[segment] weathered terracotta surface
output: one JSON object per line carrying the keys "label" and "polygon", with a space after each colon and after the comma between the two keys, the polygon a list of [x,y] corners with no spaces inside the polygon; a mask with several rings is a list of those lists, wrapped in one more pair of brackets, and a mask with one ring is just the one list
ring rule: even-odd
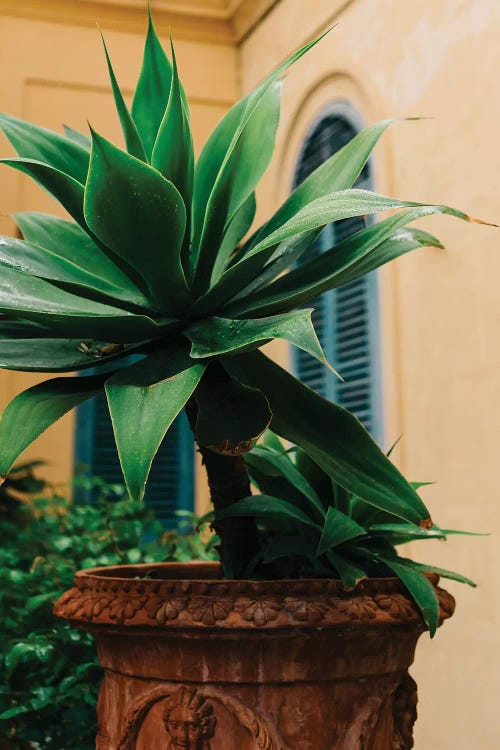
{"label": "weathered terracotta surface", "polygon": [[[96,750],[338,750],[408,750],[413,746],[412,729],[416,714],[416,686],[407,671],[413,660],[415,645],[425,625],[397,579],[363,581],[354,592],[345,592],[338,580],[249,582],[220,580],[220,568],[212,562],[94,569],[77,574],[74,587],[56,603],[56,614],[93,633],[106,672],[99,699],[99,731]],[[455,600],[438,587],[442,620],[452,616]]]}

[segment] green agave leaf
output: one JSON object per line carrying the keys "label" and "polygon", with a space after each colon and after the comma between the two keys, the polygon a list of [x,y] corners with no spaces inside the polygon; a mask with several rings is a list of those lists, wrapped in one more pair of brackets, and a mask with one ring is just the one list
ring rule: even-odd
{"label": "green agave leaf", "polygon": [[180,254],[186,227],[186,213],[182,199],[175,187],[156,170],[116,147],[108,141],[92,131],[93,140],[89,173],[85,191],[85,217],[90,228],[101,241],[143,278],[147,285],[151,302],[155,310],[168,314],[185,309],[189,302],[189,296],[180,258]]}
{"label": "green agave leaf", "polygon": [[[366,528],[369,534],[374,534],[383,536],[389,538],[392,544],[397,544],[422,539],[446,539],[446,533],[437,527],[433,527],[429,529],[418,528],[411,524],[399,523],[374,523]],[[394,538],[401,540],[396,542]]]}
{"label": "green agave leaf", "polygon": [[239,141],[240,136],[253,112],[274,82],[278,80],[287,69],[323,38],[324,34],[297,51],[286,60],[267,77],[257,88],[233,106],[224,116],[208,138],[198,160],[195,171],[194,208],[194,224],[196,238],[201,235],[207,206],[218,177]]}
{"label": "green agave leaf", "polygon": [[199,246],[195,246],[196,262],[194,285],[197,293],[203,292],[209,286],[218,252],[225,230],[235,215],[248,199],[263,175],[272,156],[279,119],[281,84],[275,82],[253,108],[250,114],[243,113],[244,126],[237,129],[238,134],[230,145],[208,200],[205,213],[203,227],[200,232]]}
{"label": "green agave leaf", "polygon": [[429,514],[421,499],[392,463],[386,457],[363,426],[350,412],[316,394],[260,352],[251,353],[225,358],[224,367],[235,377],[247,385],[260,388],[268,398],[273,416],[271,428],[284,438],[300,446],[337,482],[347,490],[370,504],[417,525],[429,525]]}
{"label": "green agave leaf", "polygon": [[216,283],[193,304],[192,313],[193,317],[209,317],[214,314],[224,312],[230,306],[225,303],[234,296],[259,276],[266,263],[273,255],[276,249],[272,247],[255,256],[246,258],[227,269]]}
{"label": "green agave leaf", "polygon": [[252,484],[258,489],[261,494],[270,495],[285,499],[300,508],[306,510],[308,502],[300,492],[271,466],[264,458],[255,455],[253,450],[244,454],[244,458]]}
{"label": "green agave leaf", "polygon": [[63,125],[64,133],[67,138],[75,142],[83,148],[90,152],[91,145],[91,141],[90,137],[74,129],[67,125]]}
{"label": "green agave leaf", "polygon": [[270,220],[259,229],[245,244],[238,257],[238,268],[229,269],[218,287],[209,291],[207,303],[213,298],[220,304],[235,296],[237,298],[242,294],[249,294],[280,274],[298,260],[316,238],[322,228],[306,232],[297,238],[292,237],[281,243],[271,252],[259,253],[259,258],[246,257],[253,247],[312,201],[338,191],[342,191],[351,188],[363,168],[380,137],[393,120],[387,120],[367,128],[352,139],[346,146],[331,157],[301,183]]}
{"label": "green agave leaf", "polygon": [[[273,232],[265,239],[256,244],[240,261],[225,272],[217,283],[198,304],[197,309],[205,310],[215,302],[219,307],[233,296],[245,289],[247,285],[257,278],[266,264],[276,253],[285,266],[288,252],[293,253],[292,258],[296,258],[295,250],[297,246],[292,240],[297,240],[300,248],[303,240],[304,244],[302,249],[306,250],[308,239],[314,239],[316,231],[333,221],[399,208],[423,206],[420,204],[400,201],[375,194],[369,191],[353,189],[340,191],[313,201],[282,226]],[[263,289],[262,294],[252,295],[250,304],[247,298],[227,307],[227,309],[240,311],[245,310],[252,304],[256,306],[255,298],[265,298],[267,291]],[[443,211],[465,219],[466,215],[447,207],[440,207]],[[274,284],[281,284],[288,277],[284,277]],[[284,243],[282,249],[278,250],[280,243]],[[330,254],[326,266],[332,260]],[[280,306],[284,306],[280,297]]]}
{"label": "green agave leaf", "polygon": [[[363,500],[357,497],[353,497],[351,501],[351,512],[350,514],[355,520],[366,528],[372,525],[382,523],[401,523],[401,520],[394,516],[393,514],[382,511],[379,509],[368,504]],[[413,487],[413,482],[409,484]]]}
{"label": "green agave leaf", "polygon": [[243,385],[231,378],[222,370],[218,377],[212,377],[209,369],[197,389],[195,394],[198,410],[196,425],[196,438],[198,443],[224,455],[238,455],[251,449],[269,425],[272,416],[265,396],[260,390]]}
{"label": "green agave leaf", "polygon": [[334,499],[333,494],[333,481],[329,475],[301,448],[297,446],[296,451],[296,464],[297,468],[301,473],[313,487],[325,505],[333,504]]}
{"label": "green agave leaf", "polygon": [[129,495],[133,500],[140,500],[144,497],[145,486],[154,457],[167,431],[199,383],[206,365],[202,363],[192,364],[187,347],[178,344],[155,352],[145,359],[117,373],[107,380],[105,388],[121,465]]}
{"label": "green agave leaf", "polygon": [[[173,70],[169,97],[166,109],[159,128],[152,153],[151,164],[174,184],[182,197],[187,212],[189,225],[193,188],[194,166],[193,141],[189,122],[189,118],[184,106],[173,44],[171,43],[172,48]],[[187,247],[189,247],[189,230],[186,234]]]}
{"label": "green agave leaf", "polygon": [[397,231],[390,239],[380,243],[373,251],[356,263],[334,274],[312,287],[300,288],[294,291],[275,289],[275,283],[253,296],[245,295],[248,299],[241,298],[241,303],[230,304],[224,310],[225,314],[229,314],[243,318],[247,315],[257,315],[279,314],[291,308],[312,302],[317,296],[325,291],[339,287],[365,275],[371,271],[383,265],[416,249],[424,247],[443,247],[438,239],[426,232],[413,228]]}
{"label": "green agave leaf", "polygon": [[[277,246],[270,255],[269,259],[259,272],[251,277],[252,262],[256,263],[257,269],[261,267],[261,256],[252,256],[247,264],[242,263],[240,269],[235,273],[233,279],[229,273],[226,278],[226,286],[227,292],[222,288],[218,289],[214,296],[222,300],[232,297],[231,302],[225,306],[225,310],[231,308],[241,300],[244,304],[248,304],[249,298],[253,298],[253,293],[268,284],[297,262],[313,244],[322,230],[307,232],[297,238],[290,238]],[[233,297],[230,288],[236,280],[240,288],[243,282],[244,287]],[[246,276],[248,283],[244,280]]]}
{"label": "green agave leaf", "polygon": [[158,337],[177,327],[179,322],[168,319],[154,320],[144,315],[135,315],[127,311],[97,302],[88,300],[58,288],[46,281],[4,266],[0,275],[0,312],[14,317],[41,322],[45,328],[56,331],[69,338],[83,338],[125,343]]}
{"label": "green agave leaf", "polygon": [[382,562],[398,576],[418,606],[429,629],[431,639],[435,635],[439,622],[439,603],[436,592],[433,585],[423,574],[410,566],[400,558],[393,559],[377,555],[373,555]]}
{"label": "green agave leaf", "polygon": [[62,135],[6,114],[0,114],[0,129],[11,143],[19,157],[23,159],[39,161],[68,175],[84,185],[86,179],[89,161],[89,152],[77,142]]}
{"label": "green agave leaf", "polygon": [[358,232],[314,259],[293,270],[250,296],[246,294],[246,290],[240,295],[241,299],[227,305],[225,309],[237,316],[251,314],[251,310],[258,310],[260,314],[271,314],[275,311],[304,304],[316,298],[320,294],[349,282],[415,249],[425,246],[443,247],[434,236],[420,230],[402,227],[420,217],[443,212],[440,208],[424,207],[417,209],[410,209]]}
{"label": "green agave leaf", "polygon": [[277,435],[270,430],[267,430],[263,436],[263,445],[273,451],[279,455],[281,455],[289,461],[289,463],[293,464],[291,459],[289,453],[284,444]]}
{"label": "green agave leaf", "polygon": [[[130,113],[116,78],[108,52],[104,37],[101,32],[101,37],[103,45],[109,73],[115,105],[119,118],[127,149],[129,153],[138,159],[146,162],[147,159],[141,139],[134,121]],[[89,141],[89,146],[91,145],[91,141]]]}
{"label": "green agave leaf", "polygon": [[0,237],[0,268],[9,267],[34,276],[54,282],[59,282],[57,285],[68,291],[88,299],[95,299],[112,304],[126,303],[147,306],[147,301],[137,290],[135,295],[107,282],[101,278],[98,271],[94,272],[90,270],[96,264],[87,264],[76,258],[70,260],[50,250],[28,242],[9,237]]}
{"label": "green agave leaf", "polygon": [[351,141],[325,161],[300,184],[276,212],[269,221],[265,223],[248,244],[247,250],[262,240],[285,223],[302,209],[316,199],[327,196],[331,193],[352,188],[382,135],[395,120],[387,119],[366,128],[355,136]]}
{"label": "green agave leaf", "polygon": [[[195,165],[193,204],[193,242],[199,243],[205,217],[208,201],[218,175],[246,106],[246,98],[235,104],[224,116],[208,138]],[[193,258],[196,254],[197,243],[193,249]]]}
{"label": "green agave leaf", "polygon": [[58,201],[84,230],[88,229],[83,214],[84,185],[63,172],[35,160],[16,158],[0,158],[0,163],[11,167],[29,176],[37,183],[55,197]]}
{"label": "green agave leaf", "polygon": [[339,553],[330,549],[326,554],[329,561],[336,569],[343,583],[343,585],[346,591],[354,590],[360,581],[366,579],[368,576],[366,572],[357,565],[353,564],[342,555]]}
{"label": "green agave leaf", "polygon": [[[345,146],[334,154],[297,187],[272,218],[255,233],[242,250],[240,259],[256,244],[271,232],[278,228],[311,201],[337,191],[351,188],[367,162],[380,137],[394,120],[386,120],[367,128],[357,135]],[[279,275],[285,270],[294,264],[314,241],[321,230],[314,230],[296,239],[290,239],[280,244],[260,274],[251,276],[252,280],[240,294],[249,294]]]}
{"label": "green agave leaf", "polygon": [[148,27],[141,71],[134,95],[132,106],[132,115],[143,143],[147,158],[151,156],[159,128],[165,112],[169,96],[172,76],[172,66],[156,33],[149,6],[148,8]]}
{"label": "green agave leaf", "polygon": [[389,239],[379,245],[375,251],[351,266],[345,272],[338,275],[332,288],[349,283],[363,276],[387,263],[412,251],[424,247],[431,247],[444,248],[439,240],[434,236],[424,231],[413,228],[406,228],[398,231]]}
{"label": "green agave leaf", "polygon": [[13,339],[26,337],[36,338],[51,337],[51,333],[48,329],[41,325],[32,321],[12,319],[0,314],[0,339],[6,339],[11,338]]}
{"label": "green agave leaf", "polygon": [[223,520],[228,518],[257,516],[263,518],[268,517],[281,519],[314,529],[320,532],[322,528],[308,516],[294,505],[282,499],[266,495],[259,495],[246,498],[233,504],[218,514],[218,520]]}
{"label": "green agave leaf", "polygon": [[351,517],[351,506],[352,498],[351,494],[335,481],[331,480],[333,500],[334,507],[349,517]]}
{"label": "green agave leaf", "polygon": [[[339,220],[356,216],[363,216],[384,211],[403,208],[424,207],[425,204],[395,199],[380,195],[370,191],[355,189],[340,191],[324,196],[313,201],[297,212],[293,217],[256,244],[248,253],[248,257],[283,241],[289,237],[313,230]],[[470,221],[470,217],[462,212],[447,206],[439,206],[441,211],[465,220]]]}
{"label": "green agave leaf", "polygon": [[307,499],[317,512],[321,518],[325,518],[325,512],[322,501],[314,489],[307,480],[296,467],[286,454],[279,453],[263,446],[256,446],[248,457],[252,467],[253,458],[260,459],[262,468],[262,463],[266,464],[273,469],[276,475],[281,477]]}
{"label": "green agave leaf", "polygon": [[87,353],[84,348],[85,343],[78,339],[56,339],[47,337],[27,338],[22,338],[17,335],[13,338],[5,338],[3,330],[0,326],[0,368],[17,371],[34,372],[66,372],[80,370],[95,367],[105,362],[127,356],[134,351],[135,347],[125,347],[118,345],[110,345],[103,342],[92,342]]}
{"label": "green agave leaf", "polygon": [[444,578],[466,584],[474,588],[478,585],[470,579],[458,573],[432,565],[415,562],[415,561],[405,558],[398,557],[398,561],[404,561],[404,565],[408,566],[418,571],[425,572],[433,572]]}
{"label": "green agave leaf", "polygon": [[281,338],[310,354],[331,369],[326,359],[314,329],[311,319],[313,309],[299,310],[282,315],[261,319],[230,320],[223,318],[212,317],[205,321],[193,324],[185,330],[185,335],[192,341],[191,357],[196,358],[214,357],[229,353],[238,353],[251,347],[255,348],[275,338]]}
{"label": "green agave leaf", "polygon": [[97,375],[90,377],[76,378],[72,377],[56,378],[36,385],[16,396],[5,409],[0,420],[0,485],[5,478],[13,464],[20,454],[51,425],[73,408],[98,394],[101,390],[106,376]]}
{"label": "green agave leaf", "polygon": [[93,239],[75,223],[47,214],[35,212],[15,213],[14,218],[25,239],[29,242],[48,250],[53,254],[85,269],[93,275],[97,274],[104,288],[108,287],[115,289],[116,299],[142,307],[148,307],[148,300],[128,276],[116,265]]}
{"label": "green agave leaf", "polygon": [[428,486],[435,484],[435,482],[413,482],[411,483],[415,490],[418,490],[423,487]]}
{"label": "green agave leaf", "polygon": [[211,285],[213,285],[224,271],[230,260],[232,254],[240,241],[249,230],[254,220],[256,211],[256,201],[255,192],[253,192],[242,205],[232,218],[228,225],[221,243],[216,257],[214,263],[211,280]]}
{"label": "green agave leaf", "polygon": [[321,556],[330,549],[350,540],[366,534],[365,529],[339,510],[333,507],[329,507],[327,512],[321,537],[316,552],[316,556]]}

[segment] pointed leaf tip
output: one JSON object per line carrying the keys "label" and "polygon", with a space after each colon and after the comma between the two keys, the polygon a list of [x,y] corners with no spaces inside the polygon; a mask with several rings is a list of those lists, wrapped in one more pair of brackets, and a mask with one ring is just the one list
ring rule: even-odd
{"label": "pointed leaf tip", "polygon": [[466,220],[471,223],[475,223],[496,228],[499,228],[500,225],[491,222],[487,222],[483,220],[467,215]]}
{"label": "pointed leaf tip", "polygon": [[120,122],[128,152],[137,158],[143,161],[147,161],[142,142],[136,127],[119,86],[111,61],[102,31],[99,29],[104,49],[114,100],[115,106]]}
{"label": "pointed leaf tip", "polygon": [[426,530],[432,529],[434,525],[433,521],[431,517],[428,517],[420,522],[419,527]]}
{"label": "pointed leaf tip", "polygon": [[141,70],[133,98],[131,113],[140,136],[147,157],[150,157],[165,110],[167,104],[170,88],[172,73],[172,67],[155,30],[150,7],[148,13],[148,26]]}

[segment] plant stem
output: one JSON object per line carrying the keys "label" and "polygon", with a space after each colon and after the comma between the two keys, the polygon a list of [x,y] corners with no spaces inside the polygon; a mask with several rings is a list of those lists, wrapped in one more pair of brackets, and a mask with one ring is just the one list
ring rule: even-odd
{"label": "plant stem", "polygon": [[[218,514],[236,502],[251,494],[250,484],[246,466],[242,456],[224,456],[198,444],[199,449],[207,474],[211,499],[215,513],[213,528],[221,539],[220,556],[226,578],[239,578],[258,550],[258,540],[256,524],[254,518],[238,518],[218,520]],[[186,412],[194,435],[196,426],[197,406],[193,397],[186,405]]]}

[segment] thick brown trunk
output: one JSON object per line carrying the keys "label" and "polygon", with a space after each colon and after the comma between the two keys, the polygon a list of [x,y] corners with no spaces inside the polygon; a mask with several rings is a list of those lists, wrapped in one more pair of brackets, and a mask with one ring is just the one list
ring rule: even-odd
{"label": "thick brown trunk", "polygon": [[[258,543],[256,523],[253,518],[239,518],[218,520],[218,515],[229,506],[251,494],[250,484],[245,462],[241,456],[222,456],[207,448],[197,445],[202,458],[203,464],[207,473],[211,499],[216,514],[213,526],[221,541],[220,554],[226,578],[238,578],[243,576],[246,568],[258,551]],[[196,411],[196,403],[192,398],[185,407],[191,427],[195,435]]]}

